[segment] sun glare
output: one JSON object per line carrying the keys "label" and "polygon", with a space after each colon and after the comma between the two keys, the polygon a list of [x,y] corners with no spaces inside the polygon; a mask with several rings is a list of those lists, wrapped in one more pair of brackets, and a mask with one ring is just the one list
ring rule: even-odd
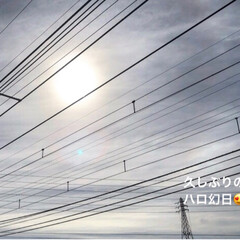
{"label": "sun glare", "polygon": [[56,81],[56,87],[57,93],[62,100],[68,103],[69,103],[83,96],[87,93],[95,88],[97,83],[96,78],[97,80],[95,73],[93,69],[86,61],[82,61],[78,60],[71,63],[70,65],[60,72]]}

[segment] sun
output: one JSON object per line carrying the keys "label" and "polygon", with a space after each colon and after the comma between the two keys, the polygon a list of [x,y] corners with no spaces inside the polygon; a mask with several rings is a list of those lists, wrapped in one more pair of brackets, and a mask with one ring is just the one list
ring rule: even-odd
{"label": "sun", "polygon": [[62,100],[67,103],[70,103],[78,99],[86,94],[95,88],[96,88],[97,84],[97,79],[95,71],[93,69],[90,64],[86,61],[80,60],[76,60],[60,72],[56,79],[55,84],[56,91],[61,100]]}

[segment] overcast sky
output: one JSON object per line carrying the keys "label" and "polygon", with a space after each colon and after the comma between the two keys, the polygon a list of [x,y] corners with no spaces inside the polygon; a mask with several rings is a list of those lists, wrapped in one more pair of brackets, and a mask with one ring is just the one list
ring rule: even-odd
{"label": "overcast sky", "polygon": [[[1,194],[0,203],[1,221],[7,219],[41,211],[103,193],[188,166],[239,148],[239,137],[235,118],[240,116],[240,89],[239,64],[234,66],[163,101],[155,102],[239,61],[240,14],[240,3],[237,1],[117,78],[13,143],[3,148],[8,143],[71,104],[179,34],[229,2],[224,0],[150,0],[139,9],[48,81],[10,110],[0,117],[0,154]],[[240,189],[232,186],[227,188],[189,190],[181,193],[173,194],[143,203],[52,227],[10,236],[22,238],[120,238],[178,238],[180,233],[180,216],[176,211],[175,204],[180,198],[192,193],[195,200],[198,193],[215,194],[229,193],[234,196]],[[32,0],[28,6],[29,0],[0,0],[0,80],[37,47],[67,19],[84,4],[87,0]],[[106,0],[34,64],[29,67],[6,88],[2,88],[9,77],[0,83],[0,92],[21,99],[94,41],[143,1],[122,1]],[[239,221],[239,206],[198,206],[188,202],[190,213],[190,221],[193,233],[196,238],[240,238]],[[0,231],[18,228],[99,207],[132,197],[136,198],[121,205],[171,192],[172,188],[137,199],[138,195],[160,189],[185,180],[187,175],[194,178],[235,165],[239,162],[239,157],[232,160],[191,174],[185,175],[181,177],[108,199],[95,202],[86,206],[76,205],[76,209],[55,210],[52,215],[2,227]],[[3,113],[17,101],[0,95],[0,113]],[[195,170],[237,156],[237,152],[189,170]],[[169,84],[157,90],[156,89],[220,54],[220,56]],[[239,172],[240,166],[212,175],[220,177]],[[171,157],[167,157],[192,148],[196,149]],[[91,1],[74,19],[96,1]],[[137,111],[134,115],[132,102],[137,99],[135,106]],[[45,155],[50,155],[41,159],[43,147]],[[70,184],[70,191],[66,192],[68,180]],[[122,160],[126,160],[126,173]],[[183,185],[173,189],[183,189]],[[18,209],[20,198],[22,207]],[[101,2],[99,0],[91,9]],[[148,96],[142,97],[152,91]]]}

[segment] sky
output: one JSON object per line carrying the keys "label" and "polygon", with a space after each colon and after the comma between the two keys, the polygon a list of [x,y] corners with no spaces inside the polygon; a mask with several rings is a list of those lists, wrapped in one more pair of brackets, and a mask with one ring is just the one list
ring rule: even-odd
{"label": "sky", "polygon": [[[240,177],[238,151],[183,171],[179,169],[239,149],[239,134],[236,118],[240,116],[239,81],[239,39],[240,35],[239,0],[233,3],[212,17],[127,71],[118,76],[121,72],[229,2],[224,0],[150,0],[105,35],[100,37],[144,0],[117,0],[96,1],[79,0],[0,0],[0,93],[23,100],[13,107],[18,100],[0,96],[0,195],[0,237],[19,238],[179,238],[181,220],[175,204],[181,196],[184,200],[190,193],[196,203],[198,194],[219,194],[222,202],[222,194],[231,194],[232,205],[198,205],[188,201],[188,218],[195,238],[240,238],[239,221],[239,207],[233,203],[233,195],[240,192],[239,187],[234,186],[234,179]],[[184,184],[169,189],[162,189],[185,181],[187,176],[208,181],[213,177],[220,178],[234,173],[229,189],[222,186],[215,188],[197,188],[171,194],[175,190],[184,190]],[[109,193],[110,198],[94,196],[178,170],[180,172],[139,185],[129,192],[121,191],[119,195]],[[32,224],[61,222],[57,218],[73,215],[84,218],[45,228],[20,233],[16,231],[30,228]],[[81,200],[86,204],[79,203],[31,218],[11,224],[2,221],[50,209]],[[111,209],[108,204],[122,207],[117,210],[86,217],[87,214]],[[60,29],[60,26],[84,4],[87,5]],[[153,198],[155,199],[123,208],[123,205]],[[24,63],[8,75],[21,62],[37,49]],[[71,29],[78,20],[78,15],[82,21]],[[101,1],[102,4],[89,14]],[[109,79],[113,80],[101,87]],[[3,233],[16,233],[8,236]],[[98,90],[88,94],[100,86]]]}

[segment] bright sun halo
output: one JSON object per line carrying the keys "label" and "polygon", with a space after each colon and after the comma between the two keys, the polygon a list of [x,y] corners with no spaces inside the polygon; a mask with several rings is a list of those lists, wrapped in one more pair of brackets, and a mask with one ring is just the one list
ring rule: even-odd
{"label": "bright sun halo", "polygon": [[96,78],[95,73],[90,65],[85,61],[78,61],[80,60],[72,62],[68,67],[67,67],[59,73],[58,77],[56,80],[56,90],[61,99],[66,102],[69,103],[81,97],[96,87]]}

